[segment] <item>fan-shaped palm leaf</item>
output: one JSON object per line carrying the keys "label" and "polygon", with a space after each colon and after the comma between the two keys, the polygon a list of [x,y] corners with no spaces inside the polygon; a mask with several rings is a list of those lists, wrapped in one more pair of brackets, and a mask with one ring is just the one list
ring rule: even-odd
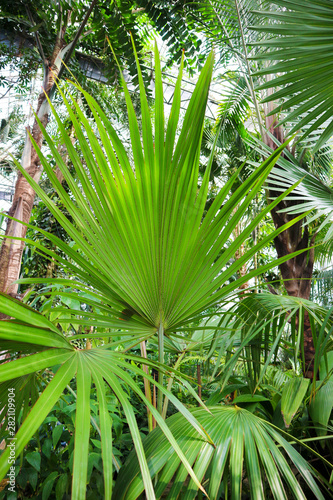
{"label": "fan-shaped palm leaf", "polygon": [[266,183],[276,192],[283,191],[288,187],[296,182],[301,181],[299,184],[288,198],[290,200],[296,200],[298,203],[291,207],[282,210],[294,215],[308,210],[314,211],[314,214],[308,218],[307,223],[317,219],[322,219],[317,231],[319,231],[323,228],[328,225],[326,234],[324,240],[326,241],[332,238],[333,232],[332,219],[333,221],[333,192],[332,188],[325,184],[317,177],[311,173],[306,171],[293,163],[282,160],[280,164],[273,169]]}
{"label": "fan-shaped palm leaf", "polygon": [[[192,465],[200,481],[204,483],[210,499],[219,499],[224,492],[227,497],[231,489],[231,498],[237,500],[241,499],[244,468],[249,482],[248,487],[252,498],[257,500],[267,498],[266,491],[270,491],[274,498],[289,500],[290,498],[307,499],[306,495],[294,475],[286,457],[287,456],[293,465],[299,472],[304,482],[318,499],[325,499],[313,478],[313,470],[302,457],[271,425],[247,411],[236,406],[222,406],[218,407],[209,407],[211,414],[202,409],[190,410],[211,435],[214,445],[204,442],[188,424],[180,414],[175,414],[167,420],[168,425]],[[160,431],[156,428],[144,441],[144,446],[152,479],[157,475],[156,498],[165,497],[169,500],[179,498],[188,500],[196,498],[198,490],[193,481],[186,483],[187,473],[180,461]],[[114,498],[118,500],[136,500],[144,489],[136,456],[132,453],[121,470],[114,491]]]}
{"label": "fan-shaped palm leaf", "polygon": [[[318,219],[320,223],[316,230],[318,232],[325,227],[326,233],[323,240],[327,243],[332,237],[333,231],[332,224],[333,210],[332,206],[333,196],[333,191],[329,184],[329,168],[324,158],[324,163],[322,166],[319,159],[317,166],[310,167],[310,171],[303,168],[287,149],[284,151],[285,157],[280,157],[267,178],[267,184],[269,188],[275,192],[283,192],[292,185],[298,184],[290,195],[286,199],[296,202],[281,211],[291,214],[298,214],[302,212],[308,211],[312,212],[311,216],[306,219],[308,224],[313,221]],[[271,154],[272,150],[266,145],[256,138],[252,136],[252,140],[246,142],[263,155]],[[315,175],[316,169],[320,169],[321,177]],[[322,155],[326,155],[325,147]],[[276,143],[279,146],[278,140]]]}
{"label": "fan-shaped palm leaf", "polygon": [[[89,407],[91,380],[94,382],[98,395],[101,427],[101,434],[105,487],[105,498],[110,498],[112,482],[112,471],[110,450],[112,446],[111,423],[105,404],[106,391],[105,382],[112,388],[122,405],[132,434],[142,470],[148,498],[154,498],[153,488],[150,479],[138,429],[128,395],[123,389],[121,381],[125,382],[136,394],[143,399],[178,451],[194,480],[198,483],[184,455],[173,438],[160,415],[142,393],[139,387],[127,372],[129,367],[135,373],[154,383],[152,378],[134,365],[128,365],[128,358],[141,363],[141,358],[115,351],[108,352],[104,349],[78,350],[42,315],[7,297],[1,295],[2,309],[10,312],[14,320],[4,321],[1,330],[2,337],[16,341],[18,351],[23,343],[37,345],[41,350],[33,354],[0,365],[1,401],[4,401],[8,381],[15,381],[10,385],[16,388],[15,379],[26,376],[49,367],[60,365],[54,376],[33,407],[15,436],[16,456],[20,454],[27,442],[37,430],[73,377],[77,374],[77,392],[76,429],[72,493],[74,498],[85,498],[87,470],[88,446],[90,427],[90,411]],[[180,410],[184,411],[203,436],[208,436],[193,419],[189,413],[171,393],[155,383]],[[11,451],[8,447],[0,457],[0,477],[4,476],[10,464],[9,458]],[[19,411],[19,393],[16,403]],[[150,360],[145,360],[146,364],[151,365]],[[2,307],[8,304],[8,309]]]}
{"label": "fan-shaped palm leaf", "polygon": [[301,116],[301,120],[296,120],[296,124],[290,129],[291,134],[307,126],[304,133],[303,138],[324,124],[325,128],[318,139],[314,149],[318,149],[333,135],[333,102],[330,90],[332,80],[331,69],[333,54],[333,47],[331,39],[333,6],[331,0],[274,0],[273,4],[277,5],[279,10],[273,12],[269,10],[258,13],[272,22],[253,27],[258,31],[270,34],[269,40],[260,40],[260,46],[266,47],[270,50],[261,53],[254,58],[266,61],[277,61],[274,65],[268,66],[254,74],[258,75],[277,75],[273,79],[261,85],[259,89],[279,88],[263,100],[263,102],[283,100],[281,104],[277,104],[276,109],[271,113],[282,112],[288,112],[279,123],[284,123]]}
{"label": "fan-shaped palm leaf", "polygon": [[[63,258],[40,243],[32,243],[47,256],[60,262],[73,277],[52,281],[65,287],[63,297],[72,289],[71,296],[82,304],[81,309],[66,309],[67,317],[58,316],[59,310],[52,311],[53,323],[43,316],[9,297],[1,296],[2,311],[16,320],[0,322],[2,338],[20,343],[39,344],[41,351],[0,366],[0,381],[6,381],[57,365],[61,365],[17,432],[17,455],[21,452],[69,382],[76,375],[77,399],[75,447],[72,492],[74,498],[85,498],[89,433],[89,393],[92,381],[97,389],[100,413],[105,490],[105,499],[111,496],[112,474],[110,456],[111,432],[105,404],[106,384],[112,389],[123,406],[138,457],[147,498],[154,499],[154,491],[132,406],[123,387],[123,383],[140,397],[150,410],[198,488],[199,484],[188,461],[161,416],[163,393],[182,412],[204,439],[210,439],[191,413],[163,386],[163,336],[185,325],[192,318],[197,318],[205,308],[217,303],[240,284],[274,264],[269,264],[232,283],[227,284],[229,278],[264,245],[286,227],[282,227],[263,240],[225,270],[225,266],[243,241],[283,195],[253,220],[236,240],[227,245],[230,234],[262,186],[284,145],[268,159],[230,196],[230,190],[238,172],[223,187],[205,217],[204,213],[209,180],[209,166],[198,190],[200,147],[208,92],[213,65],[213,54],[210,55],[200,76],[185,116],[183,126],[177,141],[176,134],[180,108],[181,72],[178,79],[169,121],[164,120],[162,82],[159,58],[156,50],[155,128],[154,135],[142,77],[138,66],[142,117],[142,143],[133,106],[125,83],[124,89],[129,119],[133,158],[129,158],[119,138],[100,106],[80,87],[95,119],[96,129],[90,125],[74,99],[69,101],[62,95],[74,128],[80,153],[74,147],[58,115],[50,103],[52,111],[75,171],[75,177],[69,171],[51,138],[40,124],[46,142],[69,187],[70,195],[57,178],[50,163],[33,141],[41,163],[73,222],[66,218],[56,205],[17,163],[18,167],[73,241],[70,245],[43,230],[39,231],[69,258]],[[113,349],[112,343],[89,350],[76,349],[71,342],[82,334],[70,336],[67,325],[74,322],[76,315],[79,325],[93,325],[93,331],[83,335],[97,338],[119,336],[119,331],[130,333],[135,344],[158,333],[159,351],[159,382],[155,382],[150,376],[134,364],[129,365],[130,354]],[[159,414],[128,373],[129,368],[159,388]],[[7,449],[0,458],[0,470],[3,477],[9,466]],[[134,358],[139,364],[152,365],[150,359]]]}
{"label": "fan-shaped palm leaf", "polygon": [[[302,363],[304,346],[302,337],[303,333],[301,320],[297,326],[295,319],[304,317],[305,312],[308,314],[313,332],[316,347],[315,364],[315,373],[317,373],[320,360],[327,350],[327,342],[331,335],[330,329],[332,322],[331,312],[327,313],[326,309],[313,302],[297,297],[280,295],[264,292],[249,294],[225,314],[230,317],[229,326],[240,339],[239,345],[223,368],[223,378],[225,384],[231,374],[239,356],[247,350],[247,375],[250,388],[253,392],[257,389],[264,377],[268,366],[277,359],[279,349],[287,343],[289,354],[292,354],[296,366],[298,358]],[[321,327],[321,333],[317,339],[315,324]],[[287,335],[286,328],[289,322],[290,330]]]}
{"label": "fan-shaped palm leaf", "polygon": [[[81,185],[81,190],[63,162],[54,143],[42,127],[45,138],[75,198],[75,203],[58,181],[48,161],[36,146],[42,164],[76,224],[70,223],[44,191],[16,164],[33,185],[39,195],[66,230],[76,246],[66,244],[56,237],[40,230],[69,256],[72,261],[66,261],[41,245],[34,244],[48,255],[59,261],[84,282],[88,282],[99,296],[101,302],[108,305],[110,313],[118,319],[124,309],[128,308],[126,328],[139,324],[148,333],[159,328],[171,332],[211,305],[215,304],[250,277],[243,277],[223,288],[229,277],[262,246],[286,227],[281,228],[254,247],[222,273],[220,272],[244,239],[248,237],[259,221],[279,202],[278,198],[251,222],[238,238],[220,255],[221,248],[227,243],[233,228],[238,222],[261,187],[283,148],[283,145],[267,160],[229,197],[229,193],[238,173],[234,174],[219,193],[204,219],[202,219],[207,195],[210,164],[207,169],[201,187],[197,189],[200,146],[202,136],[204,113],[213,61],[211,54],[200,77],[186,114],[182,130],[176,144],[175,136],[179,112],[180,76],[165,137],[161,77],[157,78],[156,91],[155,138],[153,134],[148,106],[140,73],[143,134],[143,152],[137,122],[128,92],[125,88],[130,123],[134,170],[119,139],[100,107],[88,94],[84,93],[96,121],[100,142],[75,101],[70,103],[63,97],[70,113],[84,160],[82,161],[70,141],[57,113],[53,111]],[[71,288],[78,285],[71,280],[61,280]],[[114,327],[119,328],[119,321],[115,319]],[[156,67],[159,75],[159,62],[157,58]],[[234,208],[238,203],[238,210],[234,214]],[[251,274],[261,273],[260,269]]]}

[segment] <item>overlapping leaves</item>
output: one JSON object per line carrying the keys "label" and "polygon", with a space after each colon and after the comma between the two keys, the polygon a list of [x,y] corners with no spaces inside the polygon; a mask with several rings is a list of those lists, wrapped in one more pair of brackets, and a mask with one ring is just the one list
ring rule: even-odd
{"label": "overlapping leaves", "polygon": [[[314,480],[311,467],[291,445],[269,424],[247,411],[236,406],[221,406],[219,407],[210,407],[211,414],[202,409],[191,410],[193,414],[209,432],[214,442],[214,446],[201,440],[180,414],[174,415],[167,420],[170,429],[185,452],[199,480],[204,482],[210,499],[219,499],[223,493],[234,500],[241,498],[244,467],[248,478],[251,497],[257,500],[267,498],[268,493],[279,499],[303,499],[307,498],[286,459],[283,450],[297,469],[303,480],[318,499],[325,499]],[[156,490],[156,497],[169,499],[180,498],[188,500],[196,498],[198,490],[193,481],[186,483],[187,473],[177,456],[162,435],[159,429],[155,429],[143,442],[148,461],[150,472],[153,477],[158,474],[158,484]],[[136,457],[132,453],[121,470],[113,496],[119,500],[137,498],[144,489]]]}
{"label": "overlapping leaves", "polygon": [[[52,311],[53,322],[9,297],[2,296],[2,310],[14,319],[0,323],[1,338],[16,343],[18,353],[24,344],[39,345],[35,353],[0,365],[0,381],[4,382],[55,366],[54,375],[24,421],[16,436],[16,454],[20,453],[67,386],[76,376],[76,429],[72,492],[74,498],[80,499],[85,497],[90,423],[89,395],[92,382],[98,393],[105,488],[105,498],[110,498],[112,482],[111,446],[112,442],[111,428],[106,403],[107,385],[115,393],[123,407],[133,439],[147,497],[153,499],[155,494],[133,409],[123,385],[127,386],[145,402],[197,487],[201,487],[186,457],[160,415],[128,374],[129,360],[133,360],[130,369],[157,386],[160,392],[169,398],[205,440],[211,441],[206,432],[189,411],[170,393],[138,366],[143,360],[113,349],[113,344],[103,344],[91,350],[79,350],[72,346],[68,323],[91,327],[93,331],[83,334],[97,338],[117,336],[124,331],[131,335],[135,344],[159,331],[171,333],[199,316],[204,309],[218,302],[240,284],[271,266],[271,263],[228,285],[228,279],[265,244],[286,227],[281,228],[255,246],[227,268],[226,264],[260,221],[284,195],[277,199],[250,223],[241,235],[229,245],[229,236],[262,186],[283,147],[278,150],[269,158],[230,196],[230,190],[237,176],[237,171],[221,190],[205,217],[210,164],[198,189],[200,149],[207,97],[213,66],[213,53],[208,59],[199,79],[187,110],[180,134],[176,137],[180,109],[181,71],[178,79],[169,120],[164,122],[163,91],[159,58],[156,50],[155,68],[156,72],[154,134],[142,77],[138,65],[142,119],[142,136],[128,91],[124,83],[133,153],[129,156],[107,117],[96,101],[80,88],[91,110],[95,125],[89,123],[74,98],[68,100],[62,96],[74,128],[77,142],[75,148],[56,110],[50,105],[73,168],[72,175],[60,155],[58,147],[40,124],[46,143],[69,188],[70,195],[59,181],[48,159],[32,140],[42,165],[72,220],[64,216],[57,206],[17,163],[18,167],[73,241],[69,245],[50,233],[39,231],[68,256],[64,259],[40,243],[29,242],[51,259],[57,260],[72,277],[65,279],[55,279],[52,283],[65,287],[54,295],[70,296],[81,303],[81,309],[66,310],[71,319],[59,317],[59,307]],[[8,468],[8,451],[4,451],[0,463],[2,477]],[[24,282],[48,282],[53,280],[41,279]],[[162,363],[158,365],[160,373],[166,372]],[[151,361],[144,359],[144,365],[152,365]]]}
{"label": "overlapping leaves", "polygon": [[332,35],[333,25],[332,17],[333,7],[331,0],[274,0],[273,4],[277,6],[278,10],[273,9],[260,12],[261,16],[270,21],[254,28],[262,33],[269,33],[269,39],[260,41],[259,45],[266,49],[254,58],[275,63],[255,73],[257,75],[274,75],[274,78],[261,85],[261,89],[276,88],[275,92],[271,93],[263,102],[274,101],[277,106],[273,113],[287,112],[279,123],[294,122],[290,132],[292,133],[303,129],[302,138],[325,126],[316,143],[315,150],[319,149],[333,134],[332,116],[333,112],[333,101],[330,89],[332,82],[331,68],[333,55]]}
{"label": "overlapping leaves", "polygon": [[[239,172],[234,174],[221,190],[203,220],[209,180],[209,164],[201,185],[198,189],[199,159],[205,109],[213,62],[211,54],[199,79],[186,114],[180,135],[175,141],[180,105],[180,73],[165,137],[162,86],[159,61],[156,57],[156,71],[155,134],[153,134],[150,114],[141,75],[142,145],[137,121],[128,91],[125,86],[131,135],[134,170],[122,144],[101,108],[87,93],[82,90],[93,114],[98,131],[97,135],[84,116],[74,98],[70,103],[63,97],[75,130],[82,158],[72,144],[54,108],[53,112],[75,170],[79,184],[69,172],[52,140],[42,126],[46,141],[74,196],[70,197],[57,179],[47,159],[35,145],[42,164],[74,222],[70,222],[36,183],[17,165],[33,185],[39,195],[73,240],[74,245],[68,245],[53,235],[40,231],[67,254],[71,260],[67,261],[46,248],[35,244],[51,258],[58,260],[82,281],[90,285],[117,318],[125,308],[129,311],[127,327],[137,321],[147,328],[163,326],[164,330],[171,330],[183,324],[209,306],[217,302],[249,277],[244,277],[227,286],[222,287],[235,272],[283,228],[279,229],[250,250],[223,273],[221,271],[244,240],[249,237],[258,223],[284,195],[278,198],[251,222],[238,238],[221,253],[232,231],[258,192],[284,146],[282,146],[269,158],[230,196],[230,190]],[[68,280],[67,285],[73,288],[73,281]],[[259,274],[262,268],[251,273]]]}

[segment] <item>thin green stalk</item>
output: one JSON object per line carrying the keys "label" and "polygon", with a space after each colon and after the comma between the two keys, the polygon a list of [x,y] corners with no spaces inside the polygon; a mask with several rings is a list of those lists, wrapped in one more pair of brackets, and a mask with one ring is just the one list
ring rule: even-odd
{"label": "thin green stalk", "polygon": [[242,42],[245,58],[246,65],[248,74],[248,78],[249,88],[252,98],[256,113],[262,139],[263,141],[265,136],[261,118],[259,107],[255,92],[253,80],[251,74],[250,66],[249,64],[246,45],[244,35],[238,4],[237,0],[235,0],[235,4],[240,31]]}
{"label": "thin green stalk", "polygon": [[[159,327],[158,334],[158,351],[159,363],[162,364],[164,363],[164,330],[162,322],[161,322]],[[158,412],[162,415],[163,405],[163,395],[162,391],[158,388],[157,403],[157,408]],[[159,369],[158,376],[158,381],[161,386],[163,386],[163,372]]]}
{"label": "thin green stalk", "polygon": [[[148,380],[149,379],[144,378],[144,383],[145,395],[151,404],[152,402],[152,397],[150,384]],[[148,428],[150,433],[153,429],[153,417],[151,412],[147,406],[147,408]],[[147,341],[142,341],[140,344],[141,356],[147,360],[146,342]],[[149,374],[148,370],[148,366],[143,364],[142,366],[142,370],[148,375]]]}
{"label": "thin green stalk", "polygon": [[[237,0],[235,0],[235,4],[241,36],[244,53],[245,60],[248,74],[244,73],[244,78],[252,98],[258,123],[260,130],[260,135],[264,141],[264,131],[260,112],[259,107],[254,88],[254,85],[247,56],[247,51],[244,36]],[[212,0],[208,0],[224,33],[227,36],[229,44],[241,68],[243,66],[240,54],[239,54],[234,45],[225,27],[221,18],[211,1]]]}
{"label": "thin green stalk", "polygon": [[[257,244],[258,240],[258,234],[259,226],[256,226],[254,229],[254,235],[253,242],[254,246]],[[256,202],[254,206],[254,218],[257,214],[257,209],[259,201],[258,198],[258,194],[256,194]],[[255,253],[254,258],[254,268],[257,269],[258,269],[258,255],[259,254]],[[258,282],[258,277],[256,274],[255,279],[255,288],[256,292],[258,292],[258,288],[259,280]]]}
{"label": "thin green stalk", "polygon": [[[168,406],[169,401],[168,397],[165,397],[164,403],[163,405],[162,416],[164,420],[166,417]],[[174,366],[174,370],[176,370],[178,369],[183,358],[185,354],[185,352],[184,352],[180,354]],[[167,390],[170,391],[171,391],[172,386],[174,378],[174,373],[172,373],[168,380]]]}

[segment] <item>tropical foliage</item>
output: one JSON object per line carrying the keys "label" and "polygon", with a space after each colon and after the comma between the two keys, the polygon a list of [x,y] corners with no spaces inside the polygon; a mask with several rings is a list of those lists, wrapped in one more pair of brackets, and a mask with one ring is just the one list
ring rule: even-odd
{"label": "tropical foliage", "polygon": [[[251,413],[236,406],[209,407],[209,413],[203,409],[191,410],[212,438],[215,444],[207,443],[198,437],[195,430],[189,426],[179,413],[168,419],[168,424],[183,449],[187,450],[187,456],[199,480],[205,480],[208,496],[212,499],[219,499],[223,493],[227,496],[229,488],[231,489],[231,498],[240,498],[242,494],[242,480],[244,465],[249,483],[243,489],[249,489],[252,498],[262,499],[267,498],[268,492],[264,489],[269,488],[276,498],[305,498],[300,485],[293,474],[282,452],[276,445],[278,442],[293,464],[318,498],[324,498],[313,479],[309,465],[301,458],[290,444],[271,426]],[[150,460],[152,476],[159,475],[156,497],[160,498],[174,476],[174,480],[167,498],[195,498],[198,488],[193,481],[186,482],[187,472],[174,451],[161,435],[160,430],[156,429],[145,440],[145,452]],[[143,489],[136,458],[130,456],[125,466],[121,469],[115,490],[115,497],[120,499],[137,498]],[[261,476],[266,476],[268,484],[266,488]],[[159,448],[156,452],[156,441],[159,441]]]}
{"label": "tropical foliage", "polygon": [[[287,1],[279,0],[273,3],[282,8],[277,11],[273,9],[260,12],[260,17],[265,16],[270,22],[261,24],[257,29],[274,35],[270,39],[260,41],[260,46],[271,49],[257,56],[261,60],[275,61],[273,65],[256,73],[262,75],[276,75],[282,71],[283,75],[278,76],[262,85],[261,89],[276,87],[283,87],[279,90],[270,94],[265,101],[276,101],[283,100],[272,113],[289,111],[280,123],[296,122],[289,132],[292,134],[304,128],[300,141],[315,131],[318,137],[313,149],[317,150],[326,143],[331,136],[333,131],[331,120],[332,114],[332,103],[326,87],[330,85],[330,74],[329,69],[332,59],[332,45],[326,38],[331,31],[332,4],[328,1],[308,1],[303,0]],[[320,80],[316,79],[316,75],[320,75]]]}
{"label": "tropical foliage", "polygon": [[[255,84],[269,71],[260,65],[274,52],[259,54],[255,64],[247,56],[256,46],[256,32],[269,29],[261,26],[250,32],[261,4],[252,0],[240,6],[238,2],[202,2],[176,5],[170,13],[165,2],[122,3],[118,14],[132,20],[142,8],[158,30],[167,20],[163,35],[176,50],[182,46],[205,49],[186,58],[188,64],[202,61],[221,31],[225,45],[217,50],[218,59],[238,60],[240,70],[223,73],[229,79],[215,124],[207,126],[205,112],[214,66],[214,53],[207,56],[184,117],[181,112],[182,79],[185,63],[182,55],[169,116],[164,107],[163,72],[157,45],[154,50],[154,88],[148,91],[138,56],[134,50],[139,95],[132,95],[118,66],[128,118],[129,149],[102,99],[96,99],[76,81],[57,88],[62,110],[46,95],[56,134],[36,115],[44,144],[30,135],[31,143],[48,180],[39,184],[14,157],[12,161],[37,195],[45,217],[37,223],[25,223],[27,238],[19,235],[3,238],[10,245],[23,240],[42,263],[35,276],[17,280],[26,292],[20,301],[1,292],[0,311],[7,315],[0,323],[1,352],[0,373],[1,443],[15,442],[15,452],[7,445],[0,457],[0,498],[10,498],[7,472],[14,463],[17,493],[23,498],[129,498],[233,498],[322,499],[332,497],[331,433],[333,401],[332,310],[313,286],[312,300],[287,292],[274,282],[264,285],[272,276],[290,291],[285,275],[279,276],[278,266],[308,261],[305,218],[325,241],[325,258],[330,255],[330,190],[314,172],[303,178],[312,150],[308,144],[304,153],[293,137],[288,144],[278,140],[287,135],[265,130],[259,107],[261,95]],[[280,23],[290,23],[284,8],[307,9],[304,1],[274,2],[281,9],[263,13],[274,21],[271,31],[280,37]],[[311,3],[303,18],[309,25],[327,19],[328,7],[324,1]],[[275,258],[272,241],[282,241],[284,235],[301,235],[301,244],[294,244],[279,258]],[[309,332],[312,340],[311,376],[307,373]],[[302,141],[313,133],[302,120]],[[268,217],[275,213],[285,222],[274,226]],[[187,21],[182,45],[178,20]],[[330,171],[330,153],[325,149],[326,173]],[[316,16],[313,5],[321,4],[323,16]],[[13,398],[15,402],[15,434],[12,422]],[[122,40],[115,44],[117,55],[121,50]],[[29,272],[29,259],[23,263]]]}

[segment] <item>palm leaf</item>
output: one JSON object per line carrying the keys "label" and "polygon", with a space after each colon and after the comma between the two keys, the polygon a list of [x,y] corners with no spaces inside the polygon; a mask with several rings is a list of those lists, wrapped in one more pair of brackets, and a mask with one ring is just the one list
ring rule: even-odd
{"label": "palm leaf", "polygon": [[[170,429],[185,452],[199,479],[205,482],[209,498],[214,499],[220,498],[222,486],[226,492],[231,490],[231,499],[241,499],[244,467],[249,478],[251,497],[257,499],[266,498],[267,488],[276,499],[303,499],[307,497],[293,474],[290,466],[281,450],[288,456],[293,466],[297,468],[304,482],[316,498],[325,499],[314,479],[314,473],[312,469],[302,457],[270,424],[260,419],[247,411],[236,406],[221,406],[219,407],[210,407],[210,414],[201,409],[190,410],[209,432],[214,441],[214,446],[202,441],[179,413],[166,420]],[[161,498],[165,490],[170,490],[167,499],[176,498],[181,493],[181,498],[192,499],[196,498],[197,488],[193,482],[186,484],[186,473],[176,454],[166,441],[159,429],[156,429],[144,439],[144,446],[152,478],[157,477],[156,494],[157,498]],[[143,489],[143,485],[136,457],[132,452],[120,472],[114,490],[114,497],[120,500],[138,498]]]}
{"label": "palm leaf", "polygon": [[[234,350],[233,355],[226,363],[222,371],[224,385],[230,377],[240,355],[247,351],[246,373],[250,389],[253,393],[259,386],[263,379],[270,364],[277,360],[279,349],[284,348],[287,342],[289,354],[293,356],[294,363],[297,364],[299,358],[303,359],[302,333],[296,326],[295,317],[304,315],[305,310],[309,316],[314,334],[314,342],[317,347],[316,362],[316,371],[319,369],[317,365],[327,350],[327,340],[331,333],[330,329],[332,320],[331,314],[326,313],[326,309],[315,303],[302,298],[268,293],[263,291],[262,293],[251,293],[244,296],[242,300],[225,313],[229,327],[234,332],[234,337],[242,339],[238,347]],[[321,333],[317,340],[314,324],[321,326]],[[289,346],[290,339],[292,348]]]}
{"label": "palm leaf", "polygon": [[[125,87],[130,122],[135,176],[124,148],[100,107],[89,95],[85,95],[96,121],[100,142],[75,102],[76,114],[64,96],[87,168],[83,166],[55,110],[53,112],[82,186],[81,192],[59,155],[54,144],[41,125],[45,137],[76,199],[75,204],[57,180],[51,166],[35,144],[36,149],[43,165],[76,225],[69,222],[39,186],[23,173],[81,251],[78,252],[52,235],[47,236],[71,257],[71,262],[67,264],[53,252],[45,252],[64,265],[84,281],[89,281],[102,302],[109,305],[111,314],[117,315],[127,307],[134,315],[126,325],[129,329],[137,317],[149,327],[158,328],[162,323],[164,331],[171,331],[214,303],[241,284],[241,279],[225,288],[221,288],[228,278],[267,241],[262,242],[233,264],[227,272],[221,273],[221,269],[261,219],[280,199],[275,200],[267,209],[252,221],[241,236],[219,257],[220,250],[228,241],[231,231],[260,189],[264,181],[283,148],[283,145],[267,160],[237,189],[232,198],[228,199],[231,181],[221,191],[202,222],[208,188],[209,164],[201,187],[198,192],[199,147],[202,136],[204,114],[213,62],[211,54],[199,79],[187,111],[179,138],[175,142],[175,134],[179,111],[179,98],[180,86],[176,89],[174,103],[166,131],[167,144],[154,150],[154,140],[143,86],[141,78],[143,121],[143,151],[141,144],[137,122],[128,92]],[[157,102],[156,120],[162,132],[163,117]],[[240,207],[235,215],[232,210],[237,203]],[[68,280],[68,288],[73,283]]]}
{"label": "palm leaf", "polygon": [[317,177],[309,172],[294,164],[286,161],[281,166],[277,166],[272,171],[268,180],[268,185],[278,191],[285,191],[286,187],[300,180],[302,181],[295,189],[291,196],[287,199],[292,199],[298,202],[294,206],[284,210],[292,214],[304,212],[304,210],[311,210],[315,213],[308,219],[307,223],[319,219],[320,223],[317,232],[326,227],[327,231],[324,240],[326,241],[332,238],[333,230],[331,223],[333,214],[332,202],[333,200],[333,192],[331,188]]}
{"label": "palm leaf", "polygon": [[[191,464],[162,418],[129,375],[129,369],[157,386],[161,403],[164,394],[175,405],[202,439],[211,443],[211,438],[192,414],[161,384],[165,370],[163,363],[163,338],[199,315],[208,307],[218,303],[240,284],[256,274],[291,257],[284,258],[252,271],[249,275],[224,286],[232,275],[263,246],[291,223],[275,231],[228,268],[226,264],[264,216],[282,199],[283,194],[253,220],[239,237],[230,246],[228,241],[232,230],[262,187],[269,172],[283,149],[283,145],[248,177],[230,197],[230,191],[236,176],[221,190],[204,218],[211,160],[198,190],[200,150],[206,105],[213,66],[213,53],[209,56],[197,84],[186,113],[180,135],[176,136],[180,108],[181,72],[176,86],[174,99],[168,123],[164,122],[162,87],[158,52],[156,48],[156,75],[155,132],[152,126],[142,79],[138,65],[142,118],[142,142],[136,115],[124,81],[124,89],[129,118],[133,158],[129,157],[115,130],[97,102],[78,86],[91,110],[96,125],[89,124],[76,101],[61,94],[75,131],[78,150],[74,147],[59,116],[50,102],[53,115],[73,166],[74,173],[70,172],[60,155],[57,146],[39,122],[45,140],[69,187],[70,195],[55,176],[52,164],[32,140],[43,167],[71,218],[65,216],[50,197],[16,164],[69,236],[70,244],[44,231],[39,231],[68,257],[62,258],[41,243],[33,243],[50,258],[60,262],[71,277],[52,281],[61,285],[60,298],[71,290],[82,305],[80,310],[56,308],[50,314],[51,320],[5,295],[0,297],[1,309],[14,318],[17,331],[26,335],[15,338],[11,321],[0,321],[0,331],[4,329],[3,337],[35,344],[38,339],[41,351],[0,366],[0,382],[60,364],[59,368],[23,423],[17,435],[19,454],[72,378],[77,374],[77,398],[73,485],[73,494],[81,498],[85,496],[89,433],[89,391],[92,381],[96,384],[99,395],[100,413],[105,423],[101,426],[104,466],[106,495],[110,497],[110,457],[106,456],[110,434],[103,393],[103,379],[121,402],[132,435],[147,499],[153,500],[155,496],[148,465],[131,402],[124,387],[130,387],[149,407],[196,488],[204,490],[192,469]],[[92,350],[75,349],[70,341],[80,335],[72,335],[71,324],[96,326],[87,335],[102,337],[102,330],[107,327],[117,336],[126,331],[134,345],[159,332],[159,363],[155,363],[160,373],[159,383],[138,367],[129,364],[130,355],[113,349],[119,344],[104,344]],[[6,451],[0,459],[2,475],[9,467]],[[152,365],[150,360],[139,358],[139,364]],[[41,406],[48,396],[49,400],[41,412]],[[94,307],[92,316],[88,307]],[[58,314],[67,314],[62,320]]]}
{"label": "palm leaf", "polygon": [[[324,233],[323,241],[328,244],[332,237],[333,230],[331,225],[332,217],[332,208],[333,192],[330,186],[329,173],[330,166],[328,167],[325,162],[326,148],[323,148],[324,162],[322,165],[320,157],[314,165],[309,168],[305,168],[298,163],[297,159],[293,157],[291,153],[286,150],[285,157],[280,157],[267,178],[267,184],[270,189],[275,192],[283,192],[289,187],[298,183],[295,187],[293,191],[286,199],[294,202],[291,206],[280,210],[291,214],[299,214],[306,211],[312,211],[311,216],[307,218],[306,224],[309,224],[314,221],[318,220],[319,224],[316,230],[317,233],[323,229]],[[272,150],[266,145],[256,138],[252,137],[248,144],[255,148],[259,153],[264,155],[271,154]],[[325,253],[330,254],[330,247]],[[278,147],[280,145],[276,139],[275,141]],[[306,144],[303,151],[307,149]]]}
{"label": "palm leaf", "polygon": [[329,90],[332,78],[330,69],[332,62],[332,45],[330,37],[332,28],[332,16],[333,6],[329,0],[318,1],[314,0],[274,0],[274,4],[278,7],[277,11],[262,11],[257,13],[271,22],[252,27],[262,33],[269,33],[269,38],[258,43],[266,49],[253,58],[265,61],[273,61],[273,64],[255,73],[256,76],[275,75],[275,77],[263,84],[258,88],[263,89],[280,88],[262,100],[265,102],[280,101],[271,113],[286,113],[279,123],[285,123],[296,117],[301,117],[290,129],[291,134],[306,126],[301,139],[307,136],[324,125],[324,129],[316,141],[315,150],[319,149],[333,135],[333,127],[331,118],[333,113],[333,101]]}
{"label": "palm leaf", "polygon": [[[15,436],[15,457],[19,456],[27,443],[38,429],[59,398],[66,386],[74,375],[76,367],[76,356],[72,355],[59,369],[54,377],[37,401]],[[0,477],[4,477],[9,468],[11,462],[9,461],[10,449],[7,447],[0,457]],[[0,367],[3,368],[4,364]]]}
{"label": "palm leaf", "polygon": [[[81,498],[85,496],[86,487],[88,456],[88,446],[90,431],[90,394],[91,376],[97,387],[100,400],[100,413],[103,417],[101,423],[101,435],[103,450],[103,465],[108,477],[105,478],[106,497],[110,498],[111,493],[110,478],[112,471],[110,461],[111,456],[106,454],[110,446],[109,440],[111,429],[105,425],[110,421],[105,406],[101,385],[103,378],[113,390],[123,406],[138,454],[140,466],[145,479],[147,498],[155,498],[153,489],[132,406],[122,386],[122,380],[149,405],[157,421],[181,457],[188,471],[192,476],[197,486],[201,487],[190,466],[161,417],[156,410],[144,396],[139,387],[127,373],[131,365],[127,363],[131,356],[115,351],[109,352],[103,349],[81,350],[75,350],[66,340],[68,348],[53,348],[0,365],[0,382],[12,381],[19,376],[23,376],[51,366],[61,365],[27,416],[16,435],[16,458],[43,421],[73,377],[77,372],[77,389],[76,422],[74,457],[73,482],[72,486],[73,498]],[[189,420],[200,435],[205,439],[209,438],[202,427],[181,403],[168,390],[160,387],[163,392]],[[2,476],[7,472],[11,462],[7,460],[11,449],[8,448],[0,457],[0,469]],[[133,364],[132,370],[140,376],[148,378],[150,382],[154,383],[154,379]],[[27,310],[27,307],[15,302],[15,312],[19,309]],[[26,343],[31,335],[34,341],[34,333],[26,332]],[[1,391],[1,400],[6,397],[7,387],[5,391]],[[147,359],[146,364],[154,364]],[[9,296],[7,302],[13,301]]]}

